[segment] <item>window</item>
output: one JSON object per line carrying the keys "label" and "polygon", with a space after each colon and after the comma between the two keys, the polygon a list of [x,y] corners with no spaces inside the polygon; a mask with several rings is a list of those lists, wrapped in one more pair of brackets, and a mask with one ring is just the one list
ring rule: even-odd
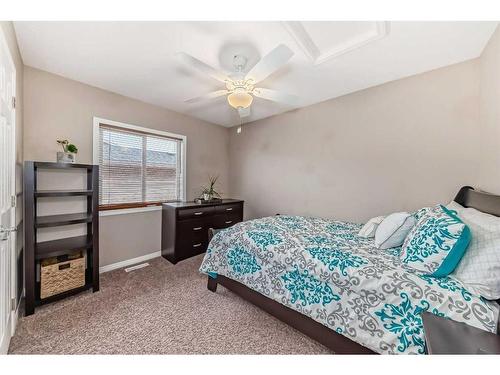
{"label": "window", "polygon": [[169,201],[184,200],[184,169],[185,137],[168,133],[112,122],[104,122],[98,121],[95,126],[94,142],[98,141],[97,153],[93,157],[98,160],[100,169],[99,174],[99,201],[100,209],[109,209],[143,207]]}

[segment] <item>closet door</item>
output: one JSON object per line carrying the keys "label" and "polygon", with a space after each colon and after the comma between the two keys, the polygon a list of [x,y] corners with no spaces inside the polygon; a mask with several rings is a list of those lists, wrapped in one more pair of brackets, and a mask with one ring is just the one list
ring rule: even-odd
{"label": "closet door", "polygon": [[13,264],[15,244],[15,236],[11,234],[15,229],[15,112],[14,108],[15,78],[15,68],[3,34],[0,30],[0,354],[7,353],[12,332],[13,316],[13,308],[11,300],[15,295],[13,276]]}

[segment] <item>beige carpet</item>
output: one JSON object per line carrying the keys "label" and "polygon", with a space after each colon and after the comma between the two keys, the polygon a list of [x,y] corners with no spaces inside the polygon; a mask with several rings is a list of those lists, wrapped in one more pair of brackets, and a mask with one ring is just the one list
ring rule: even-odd
{"label": "beige carpet", "polygon": [[220,286],[215,294],[206,290],[206,277],[197,272],[203,256],[198,256],[173,265],[162,258],[152,260],[149,267],[126,273],[122,270],[112,271],[101,275],[101,290],[97,293],[88,292],[38,309],[34,315],[20,319],[8,352],[15,354],[233,354],[310,354],[329,353],[328,349],[312,340]]}

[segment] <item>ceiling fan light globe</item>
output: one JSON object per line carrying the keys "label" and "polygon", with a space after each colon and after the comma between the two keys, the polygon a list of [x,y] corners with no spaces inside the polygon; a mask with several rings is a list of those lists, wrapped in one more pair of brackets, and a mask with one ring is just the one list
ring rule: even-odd
{"label": "ceiling fan light globe", "polygon": [[253,96],[246,92],[247,91],[242,91],[236,90],[227,96],[228,103],[234,108],[236,109],[241,108],[247,108],[251,105],[253,101]]}

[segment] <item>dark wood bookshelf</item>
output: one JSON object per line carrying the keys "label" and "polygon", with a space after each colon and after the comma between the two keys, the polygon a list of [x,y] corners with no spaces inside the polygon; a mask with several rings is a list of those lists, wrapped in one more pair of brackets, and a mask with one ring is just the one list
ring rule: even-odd
{"label": "dark wood bookshelf", "polygon": [[82,213],[73,213],[69,214],[62,214],[56,215],[40,216],[36,217],[35,222],[35,228],[42,228],[59,226],[76,224],[83,223],[87,223],[92,222],[93,217],[92,214]]}
{"label": "dark wood bookshelf", "polygon": [[[95,165],[26,161],[24,167],[24,192],[25,258],[25,315],[30,315],[34,313],[35,307],[62,299],[89,289],[95,292],[99,290],[99,266],[98,187],[99,167]],[[42,300],[40,296],[40,282],[37,278],[37,269],[41,260],[68,254],[79,250],[86,250],[86,260],[85,285]],[[37,172],[42,169],[51,169],[58,170],[58,173],[79,169],[85,170],[87,175],[85,188],[75,190],[38,190],[37,185]],[[42,216],[37,216],[37,203],[39,199],[63,197],[76,197],[78,196],[86,198],[87,208],[85,212]],[[39,229],[53,227],[78,224],[86,224],[86,234],[84,235],[41,242],[37,240]]]}
{"label": "dark wood bookshelf", "polygon": [[55,240],[47,241],[37,243],[35,247],[35,257],[37,260],[63,255],[73,251],[84,249],[88,249],[92,247],[92,236],[83,235],[79,236],[59,239]]}
{"label": "dark wood bookshelf", "polygon": [[94,287],[92,283],[86,283],[84,286],[67,291],[50,297],[48,297],[42,300],[42,299],[37,298],[35,304],[36,306],[40,306],[45,304],[50,303],[78,294],[82,292],[90,289]]}
{"label": "dark wood bookshelf", "polygon": [[93,192],[91,191],[93,190],[39,190],[34,192],[35,196],[40,198],[41,197],[62,197],[83,196],[91,196]]}
{"label": "dark wood bookshelf", "polygon": [[44,162],[32,162],[35,169],[83,169],[92,170],[97,166],[89,164],[65,163],[45,162]]}

